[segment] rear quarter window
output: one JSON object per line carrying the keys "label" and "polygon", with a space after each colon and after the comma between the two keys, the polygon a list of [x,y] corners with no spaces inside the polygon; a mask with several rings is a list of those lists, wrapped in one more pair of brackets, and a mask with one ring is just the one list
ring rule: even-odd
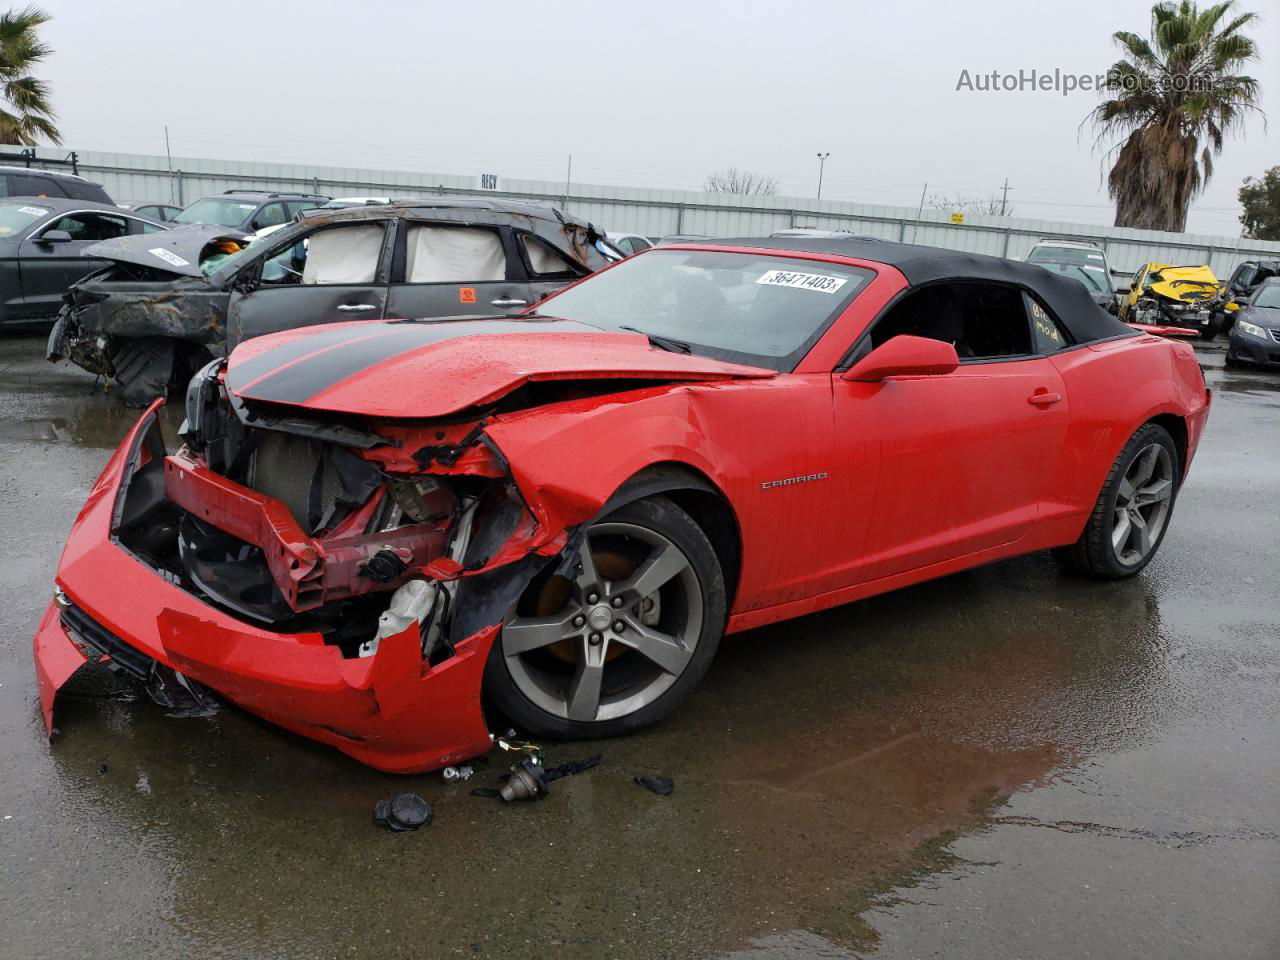
{"label": "rear quarter window", "polygon": [[1031,295],[1024,292],[1023,297],[1027,313],[1030,319],[1035,352],[1039,354],[1053,353],[1071,344],[1071,340],[1065,330],[1052,314]]}

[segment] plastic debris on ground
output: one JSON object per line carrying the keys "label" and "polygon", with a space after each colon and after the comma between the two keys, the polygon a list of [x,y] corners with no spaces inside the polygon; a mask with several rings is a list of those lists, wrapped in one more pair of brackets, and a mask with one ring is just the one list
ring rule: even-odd
{"label": "plastic debris on ground", "polygon": [[668,796],[673,792],[674,782],[671,778],[659,776],[654,773],[633,777],[635,783],[660,796]]}
{"label": "plastic debris on ground", "polygon": [[418,829],[431,823],[432,819],[432,808],[427,802],[415,794],[402,794],[390,799],[379,800],[375,806],[374,822],[393,832],[404,832]]}

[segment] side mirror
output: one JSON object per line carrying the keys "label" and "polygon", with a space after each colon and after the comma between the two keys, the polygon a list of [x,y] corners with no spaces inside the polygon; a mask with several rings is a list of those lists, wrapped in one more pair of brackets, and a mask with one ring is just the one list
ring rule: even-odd
{"label": "side mirror", "polygon": [[898,335],[875,349],[842,375],[843,380],[862,382],[880,382],[889,377],[906,376],[932,376],[949,374],[959,367],[959,358],[952,344],[937,340],[908,335]]}
{"label": "side mirror", "polygon": [[39,237],[37,242],[50,244],[57,243],[68,243],[74,241],[69,232],[64,230],[47,230]]}

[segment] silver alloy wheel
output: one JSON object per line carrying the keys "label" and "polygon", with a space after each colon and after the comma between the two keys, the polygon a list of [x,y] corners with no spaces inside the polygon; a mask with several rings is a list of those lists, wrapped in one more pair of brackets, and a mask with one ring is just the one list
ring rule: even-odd
{"label": "silver alloy wheel", "polygon": [[1117,561],[1126,566],[1134,566],[1146,559],[1158,542],[1169,515],[1174,490],[1173,459],[1164,444],[1152,442],[1142,449],[1131,463],[1120,485],[1114,511],[1111,540]]}
{"label": "silver alloy wheel", "polygon": [[[700,584],[692,563],[681,549],[659,532],[629,522],[604,522],[591,527],[581,549],[578,567],[563,609],[549,616],[522,616],[513,608],[505,621],[499,642],[510,676],[521,693],[541,709],[561,719],[583,722],[610,720],[632,714],[657,699],[674,684],[691,660],[703,627],[703,606]],[[598,572],[595,554],[611,542],[646,550],[632,572],[623,579],[607,580]],[[557,668],[548,648],[566,643],[572,651],[573,672]],[[655,621],[652,612],[661,610],[661,618]]]}

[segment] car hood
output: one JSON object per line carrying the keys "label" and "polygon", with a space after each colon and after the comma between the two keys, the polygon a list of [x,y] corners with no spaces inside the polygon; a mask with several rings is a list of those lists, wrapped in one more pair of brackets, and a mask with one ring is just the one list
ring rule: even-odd
{"label": "car hood", "polygon": [[1247,306],[1236,314],[1237,318],[1242,318],[1262,326],[1280,328],[1280,308],[1252,306]]}
{"label": "car hood", "polygon": [[775,377],[775,371],[654,349],[643,335],[607,332],[580,322],[551,318],[466,318],[413,321],[367,321],[297,329],[249,340],[233,350],[225,376],[226,387],[241,399],[291,405],[310,409],[385,418],[436,418],[494,402],[529,382],[622,380],[656,382],[707,381]]}
{"label": "car hood", "polygon": [[1220,282],[1208,266],[1162,266],[1156,271],[1160,277],[1159,281],[1147,284],[1146,289],[1151,292],[1167,299],[1178,301],[1194,301],[1214,296],[1219,292]]}
{"label": "car hood", "polygon": [[121,237],[96,243],[82,250],[84,256],[133,264],[168,272],[179,276],[202,277],[201,263],[209,246],[223,240],[241,241],[248,236],[245,232],[232,228],[190,223],[157,233]]}

